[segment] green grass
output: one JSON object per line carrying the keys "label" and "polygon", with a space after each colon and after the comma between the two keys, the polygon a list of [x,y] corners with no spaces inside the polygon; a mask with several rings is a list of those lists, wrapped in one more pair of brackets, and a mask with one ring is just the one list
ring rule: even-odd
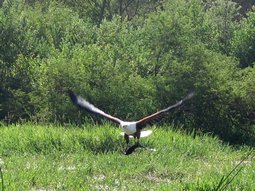
{"label": "green grass", "polygon": [[[125,146],[125,141],[120,135],[121,129],[116,128],[109,125],[100,126],[86,125],[82,128],[71,126],[64,127],[49,125],[41,125],[26,124],[22,125],[0,126],[0,163],[4,182],[0,181],[0,189],[11,190],[215,190],[217,186],[235,167],[249,151],[248,147],[234,148],[224,144],[218,139],[206,135],[194,137],[177,130],[172,130],[169,128],[154,128],[153,134],[149,137],[141,139],[141,143],[149,148],[156,148],[155,152],[145,149],[138,149],[132,154],[127,156],[122,153]],[[255,162],[251,155],[242,162],[239,169],[242,168],[236,176],[224,190],[254,190],[255,186]]]}

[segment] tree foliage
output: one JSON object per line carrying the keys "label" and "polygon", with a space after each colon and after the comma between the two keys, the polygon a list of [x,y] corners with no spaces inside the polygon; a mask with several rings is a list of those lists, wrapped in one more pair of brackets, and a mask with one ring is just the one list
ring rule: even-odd
{"label": "tree foliage", "polygon": [[254,41],[255,27],[255,9],[253,9],[248,13],[248,17],[241,20],[240,24],[239,29],[235,31],[235,34],[233,39],[232,42],[233,45],[232,50],[234,56],[240,59],[240,66],[243,67],[253,66],[253,65],[255,61],[255,45]]}
{"label": "tree foliage", "polygon": [[0,78],[1,82],[0,91],[0,119],[9,122],[16,122],[22,120],[34,120],[46,122],[70,122],[83,123],[88,115],[84,112],[78,111],[70,102],[66,94],[67,89],[72,89],[105,111],[125,119],[134,120],[174,103],[191,91],[196,91],[196,97],[185,107],[173,113],[166,122],[174,121],[183,124],[190,129],[194,129],[204,132],[213,132],[229,142],[248,142],[254,140],[255,96],[255,71],[253,66],[254,58],[253,34],[254,28],[254,10],[250,11],[245,18],[239,20],[238,14],[239,8],[235,3],[226,0],[202,1],[191,0],[153,1],[118,0],[86,1],[44,1],[6,0],[0,6]]}

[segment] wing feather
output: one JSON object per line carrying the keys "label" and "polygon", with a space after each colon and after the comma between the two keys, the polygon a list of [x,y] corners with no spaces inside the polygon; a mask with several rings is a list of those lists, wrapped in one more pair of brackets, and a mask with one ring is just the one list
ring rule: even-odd
{"label": "wing feather", "polygon": [[190,99],[194,96],[194,92],[193,92],[189,94],[185,97],[185,98],[179,101],[175,104],[168,107],[153,114],[143,118],[144,119],[142,119],[138,121],[137,122],[137,127],[140,129],[144,128],[147,125],[151,125],[155,123],[155,122],[159,122],[167,113],[176,108],[182,105],[185,101]]}
{"label": "wing feather", "polygon": [[113,122],[120,124],[123,121],[119,119],[110,115],[99,109],[90,103],[80,96],[73,93],[73,91],[69,90],[68,92],[69,96],[74,104],[79,107],[84,109],[89,112],[95,114],[100,115],[112,121]]}

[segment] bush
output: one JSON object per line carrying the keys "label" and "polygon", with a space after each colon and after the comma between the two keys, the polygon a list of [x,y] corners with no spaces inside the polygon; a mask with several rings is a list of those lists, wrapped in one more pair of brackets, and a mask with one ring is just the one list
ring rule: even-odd
{"label": "bush", "polygon": [[250,66],[254,66],[255,58],[255,42],[254,44],[255,38],[255,13],[255,9],[252,9],[251,11],[247,13],[247,17],[242,20],[241,20],[239,29],[235,31],[235,33],[234,37],[232,41],[232,54],[241,60],[239,66],[243,68],[246,67]]}
{"label": "bush", "polygon": [[[135,120],[175,103],[191,91],[196,91],[196,97],[185,106],[171,114],[165,122],[174,122],[184,124],[188,128],[206,132],[213,132],[225,140],[233,142],[251,141],[254,137],[252,128],[254,124],[254,68],[250,67],[244,69],[238,68],[238,61],[235,56],[241,59],[242,51],[250,55],[246,58],[252,58],[252,34],[253,28],[252,21],[253,13],[245,20],[241,21],[242,28],[238,29],[239,25],[233,20],[236,15],[237,7],[230,2],[221,0],[213,1],[180,1],[162,2],[160,9],[131,19],[113,14],[110,18],[106,17],[98,22],[98,17],[94,20],[89,16],[83,15],[70,4],[71,8],[63,4],[55,2],[23,1],[10,0],[4,2],[0,10],[0,72],[1,86],[0,119],[10,122],[16,122],[20,120],[33,120],[62,123],[68,122],[83,123],[86,119],[88,114],[79,110],[72,105],[66,93],[67,89],[72,89],[106,112],[124,119]],[[252,59],[250,59],[248,65],[252,66]],[[243,35],[246,40],[242,41]]]}

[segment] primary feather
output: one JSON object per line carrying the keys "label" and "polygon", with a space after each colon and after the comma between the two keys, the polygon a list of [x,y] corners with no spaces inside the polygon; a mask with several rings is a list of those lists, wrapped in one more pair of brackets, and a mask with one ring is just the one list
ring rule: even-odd
{"label": "primary feather", "polygon": [[179,101],[175,104],[170,106],[165,109],[163,109],[153,114],[143,118],[138,121],[137,122],[137,127],[140,129],[144,128],[147,125],[151,125],[155,123],[155,122],[159,122],[166,114],[175,108],[180,106],[186,101],[190,99],[194,96],[194,92],[193,92],[189,94],[185,97],[185,98]]}
{"label": "primary feather", "polygon": [[123,121],[119,119],[110,115],[99,109],[84,99],[80,96],[79,95],[75,95],[70,89],[68,92],[68,93],[73,103],[79,107],[84,109],[89,112],[100,115],[116,123],[120,124]]}

